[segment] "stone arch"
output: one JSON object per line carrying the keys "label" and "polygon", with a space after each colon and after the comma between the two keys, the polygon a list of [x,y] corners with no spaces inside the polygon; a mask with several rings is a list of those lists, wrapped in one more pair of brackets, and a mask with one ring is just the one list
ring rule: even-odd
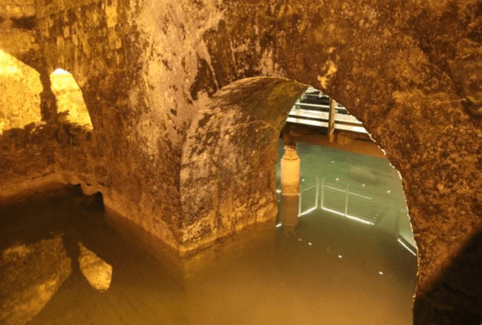
{"label": "stone arch", "polygon": [[40,75],[37,71],[10,55],[0,50],[0,92],[2,95],[0,98],[0,134],[7,130],[15,128],[23,128],[27,125],[34,123],[34,125],[40,123],[42,118],[41,113],[41,102],[40,95],[43,90],[42,84],[40,80]]}
{"label": "stone arch", "polygon": [[92,131],[93,127],[92,122],[80,88],[74,78],[72,74],[65,70],[61,69],[56,69],[50,76],[52,91],[56,97],[57,102],[58,112],[63,118],[65,122],[76,124]]}
{"label": "stone arch", "polygon": [[[353,1],[322,3],[295,1],[278,1],[267,7],[251,2],[236,1],[225,6],[223,18],[216,27],[204,34],[210,56],[212,78],[221,88],[236,80],[253,76],[281,76],[314,86],[338,100],[356,117],[362,121],[371,135],[386,152],[389,159],[401,174],[418,250],[418,283],[414,308],[414,324],[447,324],[458,323],[479,324],[481,320],[482,285],[471,286],[480,281],[474,276],[464,278],[464,264],[473,266],[482,264],[482,250],[476,245],[482,225],[481,167],[482,137],[482,120],[477,117],[481,93],[479,86],[482,77],[480,65],[482,61],[480,40],[467,25],[480,26],[469,12],[476,10],[475,2],[435,3],[394,3],[389,10],[376,0],[362,5]],[[199,231],[209,232],[209,227],[197,227]]]}
{"label": "stone arch", "polygon": [[274,167],[276,163],[278,145],[277,140],[291,108],[307,86],[282,78],[267,78],[262,77],[243,79],[226,86],[205,103],[190,126],[183,149],[180,180],[183,221],[181,239],[183,249],[187,250],[206,245],[216,239],[233,233],[253,223],[273,220],[277,212],[275,192],[276,177]]}
{"label": "stone arch", "polygon": [[191,250],[207,245],[214,240],[230,235],[254,223],[273,221],[277,216],[276,183],[275,165],[278,157],[278,139],[293,105],[309,86],[290,79],[275,77],[254,77],[238,80],[224,87],[210,98],[201,100],[201,107],[188,130],[182,153],[180,185],[181,189],[183,223],[180,241],[182,250]]}
{"label": "stone arch", "polygon": [[[290,76],[291,80],[316,86],[337,99],[362,122],[379,145],[384,148],[390,161],[401,174],[414,233],[418,248],[418,282],[414,307],[414,320],[417,325],[445,321],[454,322],[458,319],[467,320],[466,324],[480,324],[480,313],[473,301],[482,295],[482,285],[473,290],[469,284],[477,280],[474,275],[469,279],[462,279],[464,263],[475,265],[482,263],[482,254],[473,253],[480,251],[478,234],[482,226],[480,216],[481,197],[478,193],[482,187],[479,164],[482,150],[482,129],[479,120],[464,108],[463,101],[455,90],[456,86],[440,68],[429,63],[427,57],[417,48],[400,43],[401,51],[414,54],[416,62],[412,58],[400,59],[395,69],[392,61],[377,56],[378,66],[363,67],[364,63],[340,60],[336,63],[324,58],[316,58],[308,51],[299,55],[312,62],[317,69],[305,75],[303,66],[287,66],[285,70],[271,75]],[[209,241],[235,231],[244,224],[267,220],[274,217],[274,202],[267,185],[263,197],[252,184],[261,179],[269,179],[269,173],[255,174],[264,169],[259,161],[244,169],[236,164],[238,160],[244,163],[249,162],[249,146],[257,152],[269,152],[269,141],[238,142],[227,139],[229,125],[234,129],[245,121],[262,124],[288,113],[290,105],[284,108],[280,105],[278,114],[266,103],[266,116],[252,111],[252,107],[265,108],[256,93],[266,91],[265,96],[276,94],[287,101],[288,92],[269,92],[271,85],[261,77],[238,80],[222,88],[206,102],[201,101],[201,107],[189,130],[184,146],[181,170],[181,197],[184,217],[182,242],[187,249],[204,245]],[[256,181],[246,181],[249,186],[226,186],[230,180],[247,180],[251,176]],[[247,136],[249,127],[238,133],[239,139]],[[246,212],[246,219],[240,223],[237,217],[243,217]],[[270,159],[267,154],[263,156],[268,164]],[[219,74],[214,65],[213,76]],[[340,50],[340,57],[349,55]],[[387,74],[394,74],[387,79]]]}

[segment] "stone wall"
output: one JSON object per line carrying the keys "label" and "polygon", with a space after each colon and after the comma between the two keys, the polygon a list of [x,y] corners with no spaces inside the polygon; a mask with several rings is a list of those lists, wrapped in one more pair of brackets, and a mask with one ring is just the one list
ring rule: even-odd
{"label": "stone wall", "polygon": [[63,125],[60,132],[62,140],[57,153],[57,159],[63,179],[69,183],[80,183],[89,192],[102,191],[106,206],[129,218],[147,230],[164,239],[168,244],[178,248],[172,219],[179,217],[178,177],[179,153],[171,147],[177,137],[169,135],[166,126],[169,122],[165,116],[167,109],[150,108],[149,85],[144,78],[147,61],[143,56],[147,50],[147,45],[132,17],[138,15],[135,4],[127,2],[86,1],[61,3],[53,1],[48,4],[38,3],[39,28],[42,38],[50,72],[59,67],[71,72],[81,89],[89,112],[93,127],[92,133],[71,125]]}
{"label": "stone wall", "polygon": [[5,19],[10,18],[17,19],[25,17],[30,17],[35,16],[36,12],[35,11],[35,0],[3,0],[0,6],[0,17]]}
{"label": "stone wall", "polygon": [[32,187],[43,186],[56,180],[55,173],[54,147],[56,143],[47,141],[53,133],[53,128],[42,121],[41,106],[41,95],[43,88],[40,78],[40,74],[32,68],[4,52],[0,50],[0,91],[1,95],[0,100],[0,141],[1,145],[0,158],[0,200],[8,196],[12,196],[24,191],[29,191]]}
{"label": "stone wall", "polygon": [[13,57],[3,52],[0,52],[0,91],[3,95],[0,99],[0,105],[3,109],[0,112],[0,132],[14,128],[22,128],[26,125],[33,123],[39,123],[41,120],[40,95],[43,89],[38,72],[32,68],[24,64]]}
{"label": "stone wall", "polygon": [[25,1],[19,0],[2,0],[0,4],[0,48],[6,51],[21,60],[33,65],[37,68],[40,67],[33,62],[39,61],[40,56],[38,52],[39,46],[37,38],[35,18],[36,13],[34,0],[29,0]]}
{"label": "stone wall", "polygon": [[0,2],[0,55],[2,59],[2,98],[0,106],[3,133],[0,137],[0,201],[5,202],[25,194],[35,188],[43,188],[59,182],[55,169],[54,151],[56,146],[55,135],[57,128],[55,121],[55,101],[51,92],[48,76],[45,72],[45,60],[40,50],[41,49],[36,22],[36,10],[34,1],[5,0]]}
{"label": "stone wall", "polygon": [[[474,237],[481,227],[482,215],[482,121],[480,117],[482,101],[482,5],[480,1],[414,1],[346,0],[327,3],[304,0],[240,1],[142,1],[112,0],[55,1],[39,0],[36,4],[37,30],[27,49],[0,38],[0,48],[38,68],[44,89],[42,117],[56,133],[39,139],[39,146],[55,146],[56,171],[65,182],[82,184],[87,191],[103,191],[106,206],[134,222],[180,251],[196,248],[252,222],[273,217],[274,165],[273,144],[290,104],[304,87],[287,79],[319,88],[333,97],[362,121],[375,140],[385,149],[390,160],[401,173],[419,252],[419,270],[415,317],[416,324],[451,324],[468,315],[476,315],[466,324],[480,322],[480,290],[467,290],[475,276],[457,277],[465,268],[474,269],[482,259],[479,252],[471,255],[470,263],[454,263],[456,257],[463,261],[464,252],[481,251]],[[93,124],[93,133],[58,122],[47,76],[58,67],[72,72],[81,89]],[[8,33],[26,33],[7,25]],[[32,140],[26,137],[19,140],[22,145],[30,144]],[[1,170],[11,172],[11,165],[6,164]],[[259,99],[261,95],[273,96],[272,100]],[[255,179],[260,180],[262,190],[257,190]],[[12,140],[0,139],[8,147]],[[271,109],[279,103],[280,111]]]}

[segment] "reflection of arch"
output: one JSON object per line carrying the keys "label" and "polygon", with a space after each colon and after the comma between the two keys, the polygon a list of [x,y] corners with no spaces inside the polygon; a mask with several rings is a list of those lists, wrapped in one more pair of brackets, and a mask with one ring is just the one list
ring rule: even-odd
{"label": "reflection of arch", "polygon": [[65,118],[68,122],[77,124],[91,130],[93,128],[89,113],[85,103],[80,89],[73,76],[68,72],[62,69],[57,69],[50,75],[52,91],[55,95],[57,100],[58,112],[66,114]]}
{"label": "reflection of arch", "polygon": [[40,94],[43,89],[40,79],[40,75],[37,71],[8,54],[0,50],[0,95],[0,130],[0,134],[5,130],[16,128],[21,128],[31,123],[37,123],[41,121],[40,100]]}

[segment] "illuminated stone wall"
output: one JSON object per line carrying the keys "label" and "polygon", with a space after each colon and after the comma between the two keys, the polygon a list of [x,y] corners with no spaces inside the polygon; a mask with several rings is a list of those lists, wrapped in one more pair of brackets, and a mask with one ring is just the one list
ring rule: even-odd
{"label": "illuminated stone wall", "polygon": [[189,128],[182,157],[180,186],[182,195],[182,242],[185,250],[205,245],[220,237],[224,237],[242,229],[251,224],[273,220],[277,213],[277,201],[275,193],[276,176],[274,167],[278,157],[278,138],[290,110],[294,103],[305,90],[306,86],[286,79],[276,78],[247,78],[233,83],[219,91],[209,100],[205,101]]}
{"label": "illuminated stone wall", "polygon": [[[52,117],[47,124],[56,127],[56,170],[66,183],[81,183],[86,191],[103,191],[106,206],[125,216],[178,250],[187,250],[235,230],[240,225],[248,224],[270,204],[269,185],[263,185],[263,191],[250,191],[251,185],[226,188],[227,178],[242,179],[241,167],[229,161],[240,161],[252,179],[269,178],[275,167],[269,137],[275,138],[275,128],[259,137],[253,136],[253,128],[239,126],[239,121],[253,119],[253,124],[281,120],[287,109],[269,110],[270,102],[288,103],[295,98],[296,92],[272,93],[276,100],[256,100],[256,104],[245,105],[264,88],[236,88],[251,77],[285,78],[320,88],[345,106],[362,121],[375,140],[386,150],[390,160],[401,173],[419,252],[419,281],[415,313],[416,324],[470,323],[479,314],[482,288],[472,289],[473,276],[459,277],[466,264],[471,271],[482,259],[481,249],[470,242],[481,227],[482,191],[482,123],[480,107],[482,103],[482,8],[480,1],[412,1],[400,2],[343,0],[324,3],[304,0],[244,1],[126,1],[122,0],[38,1],[36,6],[41,53],[35,52],[40,44],[32,42],[28,51],[6,38],[0,38],[0,49],[26,59],[45,56],[38,63],[44,88],[49,85],[44,77],[60,67],[71,72],[81,89],[94,127],[92,132],[59,123]],[[244,148],[255,148],[259,156],[248,160]],[[266,109],[266,116],[253,115],[251,108]],[[261,220],[273,218],[276,211],[270,210]],[[249,213],[236,214],[242,206],[249,207]],[[234,135],[233,141],[222,139],[221,135]],[[45,145],[52,143],[52,138],[44,138]],[[266,89],[276,85],[268,81]]]}
{"label": "illuminated stone wall", "polygon": [[0,69],[2,73],[0,108],[0,121],[2,132],[0,136],[0,202],[31,192],[33,187],[42,188],[57,182],[54,153],[56,145],[55,136],[57,129],[55,121],[56,112],[55,101],[51,92],[45,61],[40,49],[36,19],[35,1],[31,0],[24,1],[14,0],[0,1],[0,54],[2,62]]}
{"label": "illuminated stone wall", "polygon": [[33,123],[38,123],[41,121],[40,94],[43,90],[38,71],[24,64],[8,54],[0,51],[0,91],[3,95],[0,98],[0,106],[2,109],[0,112],[0,134],[5,130],[16,128],[22,128],[26,125]]}
{"label": "illuminated stone wall", "polygon": [[35,24],[35,17],[36,13],[34,0],[29,0],[25,1],[19,0],[2,0],[0,3],[0,48],[22,60],[28,60],[28,57],[35,57],[38,61],[38,52],[39,46],[36,39]]}
{"label": "illuminated stone wall", "polygon": [[5,17],[17,19],[24,17],[30,17],[35,15],[35,0],[3,0],[0,5],[0,16]]}
{"label": "illuminated stone wall", "polygon": [[0,50],[0,109],[0,141],[1,145],[0,160],[0,203],[4,197],[18,194],[24,191],[30,191],[33,186],[40,186],[51,183],[56,181],[55,170],[54,151],[55,143],[47,140],[53,129],[42,122],[41,105],[41,96],[43,88],[39,73],[34,69],[18,60],[12,56]]}
{"label": "illuminated stone wall", "polygon": [[[149,55],[154,55],[146,43],[151,37],[141,33],[140,8],[133,2],[130,7],[126,3],[97,1],[69,2],[62,3],[54,1],[47,4],[39,3],[38,12],[39,30],[46,45],[44,49],[50,72],[59,67],[71,73],[80,87],[92,121],[93,133],[71,125],[63,125],[59,133],[60,146],[57,152],[57,161],[62,178],[69,183],[80,183],[86,192],[102,191],[106,206],[118,212],[164,240],[177,249],[179,245],[177,236],[179,215],[179,166],[182,135],[177,118],[188,115],[184,110],[176,111],[176,105],[183,105],[183,94],[173,89],[183,89],[184,71],[179,71],[171,78],[164,64],[149,59]],[[137,17],[139,21],[134,23],[133,17]],[[148,9],[143,8],[146,18]],[[170,79],[177,81],[172,85]]]}

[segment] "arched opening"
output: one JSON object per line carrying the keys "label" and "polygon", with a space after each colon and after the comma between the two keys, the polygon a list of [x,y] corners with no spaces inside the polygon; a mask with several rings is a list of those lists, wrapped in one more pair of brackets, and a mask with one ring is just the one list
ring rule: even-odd
{"label": "arched opening", "polygon": [[[276,192],[281,192],[276,186],[279,175],[275,172],[276,158],[284,153],[280,148],[279,135],[294,105],[308,86],[290,80],[278,78],[248,78],[233,83],[221,89],[200,111],[190,128],[183,154],[181,174],[181,190],[183,214],[186,218],[182,227],[182,241],[185,251],[205,245],[210,241],[227,236],[255,223],[271,223],[276,219],[278,203],[282,214],[277,229],[277,244],[283,267],[281,273],[293,274],[311,284],[299,301],[316,300],[328,304],[335,301],[337,305],[332,314],[325,310],[325,316],[334,321],[344,320],[348,324],[357,321],[338,313],[349,305],[357,310],[353,315],[375,315],[374,305],[395,315],[389,320],[383,313],[376,316],[375,324],[403,324],[411,321],[412,298],[415,288],[416,252],[399,175],[386,158],[375,157],[355,152],[344,152],[340,149],[346,144],[350,134],[341,134],[345,138],[337,148],[321,147],[304,144],[301,149],[301,200],[277,200]],[[295,323],[311,322],[309,316],[301,316]],[[329,289],[334,278],[340,279],[337,288]],[[351,139],[353,145],[365,140]],[[325,292],[326,296],[319,295],[316,290]]]}
{"label": "arched opening", "polygon": [[[275,171],[276,157],[278,157],[278,138],[286,121],[292,120],[290,111],[308,86],[287,79],[262,77],[243,79],[225,87],[201,110],[190,128],[184,148],[181,175],[181,189],[186,209],[183,214],[188,216],[183,227],[184,231],[183,242],[187,247],[200,245],[195,229],[205,232],[203,240],[208,241],[236,231],[252,223],[273,219],[276,214],[276,201],[274,197],[277,177]],[[390,176],[391,182],[396,182],[396,188],[384,188],[380,190],[392,196],[396,192],[401,195],[394,206],[398,213],[406,208],[399,174],[384,157],[382,167]],[[357,179],[362,187],[370,182],[377,183],[379,176],[360,165],[353,165],[347,174],[353,179]],[[342,138],[341,146],[352,143],[354,140],[347,132],[338,134],[338,139]],[[359,121],[353,122],[357,131],[364,128]],[[410,241],[413,253],[415,244],[411,236],[403,236]],[[195,183],[198,187],[195,192],[189,191],[188,187]],[[371,146],[376,147],[378,158],[383,153],[375,144]],[[360,138],[365,141],[369,136],[366,132]],[[345,120],[350,115],[345,113]],[[202,226],[198,223],[207,222]],[[343,212],[345,216],[351,214]]]}
{"label": "arched opening", "polygon": [[180,178],[181,200],[183,218],[181,241],[183,250],[195,249],[211,242],[216,239],[233,233],[251,224],[273,220],[277,213],[275,189],[276,181],[275,167],[278,148],[278,137],[290,110],[297,99],[305,90],[306,86],[287,79],[277,78],[248,78],[233,83],[220,90],[199,112],[190,126],[183,149]]}
{"label": "arched opening", "polygon": [[[400,174],[388,160],[383,149],[378,146],[360,121],[350,114],[346,108],[319,90],[310,87],[297,101],[290,112],[286,124],[281,132],[280,141],[279,158],[277,166],[277,185],[278,201],[282,198],[281,171],[280,162],[289,142],[293,142],[294,154],[296,156],[296,143],[300,143],[299,153],[301,159],[296,160],[294,164],[301,162],[301,177],[296,174],[298,184],[297,193],[301,195],[297,217],[312,213],[318,209],[378,228],[382,232],[391,233],[398,243],[415,257],[417,249],[410,223]],[[309,193],[304,200],[303,192]]]}
{"label": "arched opening", "polygon": [[61,69],[57,69],[50,75],[52,91],[56,97],[57,100],[58,112],[63,118],[65,122],[75,124],[83,127],[89,130],[93,130],[93,127],[88,110],[85,103],[81,90],[74,78],[68,71]]}
{"label": "arched opening", "polygon": [[41,122],[40,95],[43,89],[40,79],[40,75],[37,71],[8,54],[0,50],[0,92],[2,95],[0,98],[0,134],[7,130],[15,128],[23,128],[27,125],[33,123],[37,124]]}
{"label": "arched opening", "polygon": [[[413,322],[411,313],[416,281],[417,261],[416,255],[417,249],[407,211],[406,200],[399,172],[390,163],[384,153],[371,138],[361,122],[356,120],[342,105],[334,103],[329,97],[310,87],[298,100],[291,110],[280,136],[277,169],[278,218],[276,227],[280,246],[286,247],[283,259],[298,262],[287,268],[292,273],[311,280],[314,288],[323,289],[330,300],[340,301],[339,309],[355,305],[360,290],[366,304],[365,311],[358,311],[359,315],[370,309],[373,324],[388,324],[384,315],[377,314],[374,305],[393,315],[390,324],[407,324]],[[297,266],[303,262],[318,270],[316,275]],[[332,278],[339,278],[340,282],[336,289],[331,288]],[[355,323],[356,319],[346,319],[344,323]],[[333,260],[340,260],[339,265],[332,265]],[[325,296],[316,298],[323,301]]]}

